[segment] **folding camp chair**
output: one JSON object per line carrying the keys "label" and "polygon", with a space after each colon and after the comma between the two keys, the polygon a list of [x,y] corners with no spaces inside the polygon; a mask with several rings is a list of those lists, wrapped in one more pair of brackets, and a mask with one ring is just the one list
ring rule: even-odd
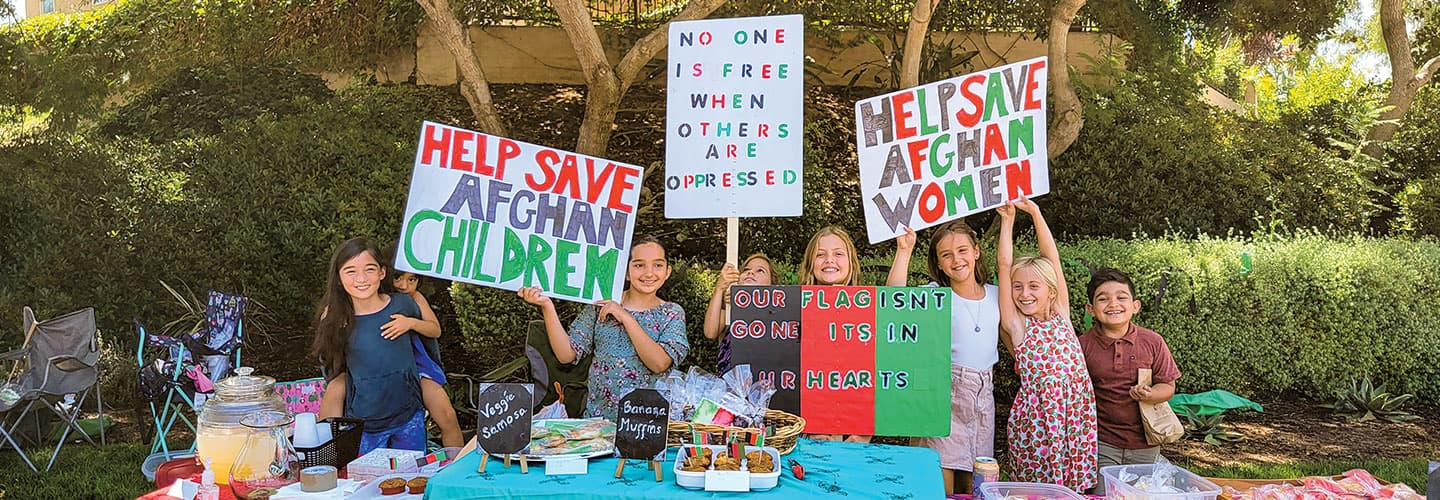
{"label": "folding camp chair", "polygon": [[[96,401],[96,411],[103,417],[98,368],[99,348],[94,308],[86,308],[44,321],[37,321],[31,308],[25,307],[24,312],[25,341],[20,349],[0,355],[0,359],[14,361],[9,380],[0,391],[0,411],[5,414],[4,425],[0,425],[0,432],[6,444],[13,446],[31,468],[37,470],[13,437],[20,424],[36,405],[48,409],[58,417],[65,427],[46,467],[47,472],[52,468],[56,457],[74,429],[92,445],[97,444],[77,422],[82,407],[93,388]],[[40,444],[42,437],[37,433],[33,440],[22,436],[34,444]],[[100,431],[101,443],[105,442],[103,424]],[[12,421],[10,417],[17,407],[21,409]]]}
{"label": "folding camp chair", "polygon": [[[243,341],[243,314],[248,301],[246,297],[210,291],[207,296],[205,321],[194,330],[173,336],[152,334],[137,320],[135,324],[140,340],[137,349],[141,390],[150,407],[155,431],[151,453],[171,452],[166,437],[178,421],[195,432],[196,423],[186,410],[195,411],[209,391],[206,387],[197,388],[195,384],[221,380],[228,376],[240,364]],[[145,353],[147,346],[159,351],[159,355],[147,360]]]}

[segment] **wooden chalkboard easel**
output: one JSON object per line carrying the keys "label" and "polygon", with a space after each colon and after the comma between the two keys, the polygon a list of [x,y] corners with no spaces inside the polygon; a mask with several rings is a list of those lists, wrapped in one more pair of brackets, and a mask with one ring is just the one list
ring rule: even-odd
{"label": "wooden chalkboard easel", "polygon": [[[492,410],[479,412],[477,419],[477,447],[483,454],[477,472],[484,473],[491,454],[499,453],[504,455],[504,464],[507,469],[511,466],[512,456],[517,453],[521,472],[528,475],[528,464],[526,455],[522,453],[530,442],[533,400],[533,387],[528,384],[485,384],[480,387],[479,398],[481,408],[495,408]],[[480,434],[478,430],[495,425],[503,426],[499,432],[486,436]]]}

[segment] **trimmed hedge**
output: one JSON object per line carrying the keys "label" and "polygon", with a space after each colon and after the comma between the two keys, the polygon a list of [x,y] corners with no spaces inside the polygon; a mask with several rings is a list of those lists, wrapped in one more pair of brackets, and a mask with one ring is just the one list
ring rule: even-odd
{"label": "trimmed hedge", "polygon": [[[1294,392],[1322,400],[1357,376],[1369,376],[1396,391],[1412,392],[1428,402],[1440,401],[1440,321],[1440,276],[1430,271],[1440,267],[1440,242],[1399,238],[1333,238],[1303,235],[1290,237],[1114,240],[1094,239],[1061,245],[1077,328],[1083,328],[1087,266],[1120,268],[1132,274],[1144,306],[1135,321],[1164,335],[1183,372],[1181,391],[1196,392],[1217,388],[1252,396]],[[704,309],[715,279],[714,267],[681,260],[660,295],[686,308],[691,351],[684,364],[714,370],[716,342],[704,339],[701,329]],[[495,324],[539,318],[531,307],[497,309],[494,303],[471,299],[474,287],[458,284],[451,289],[463,324],[480,318]],[[467,346],[478,353],[493,347],[523,346],[523,328],[519,337],[484,335],[477,338],[467,329]],[[866,284],[880,281],[889,257],[880,251],[866,261]],[[999,369],[996,384],[1003,395],[1017,384],[1011,371]],[[923,275],[924,259],[916,259],[912,272],[912,285]],[[1245,271],[1243,254],[1249,254],[1250,270]]]}

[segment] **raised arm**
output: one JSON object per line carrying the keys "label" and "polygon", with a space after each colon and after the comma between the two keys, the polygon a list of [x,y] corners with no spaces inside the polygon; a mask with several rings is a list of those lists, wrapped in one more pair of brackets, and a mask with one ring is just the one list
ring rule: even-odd
{"label": "raised arm", "polygon": [[717,339],[722,335],[725,329],[725,297],[728,293],[730,286],[739,280],[739,273],[733,264],[727,263],[720,270],[715,288],[705,314],[703,326],[703,334],[710,339]]}
{"label": "raised arm", "polygon": [[909,269],[909,265],[917,239],[916,232],[909,227],[905,227],[905,232],[896,238],[896,251],[886,281],[886,286],[906,286]]}
{"label": "raised arm", "polygon": [[1011,274],[1014,262],[1013,238],[1015,207],[1009,203],[996,208],[997,213],[1001,218],[1001,227],[996,249],[997,255],[997,272],[999,295],[1000,325],[1003,331],[1009,333],[1007,344],[1014,353],[1015,347],[1023,344],[1025,339],[1024,321],[1014,302],[1014,293]]}
{"label": "raised arm", "polygon": [[1038,248],[1041,257],[1050,262],[1056,273],[1057,281],[1057,296],[1054,302],[1054,308],[1064,317],[1069,317],[1069,299],[1067,282],[1064,275],[1057,246],[1052,233],[1042,214],[1039,206],[1032,200],[1023,197],[1016,201],[1020,209],[1031,215],[1036,232]]}
{"label": "raised arm", "polygon": [[538,307],[541,311],[546,330],[547,336],[557,360],[561,363],[568,364],[575,362],[577,354],[572,346],[570,337],[561,322],[553,302],[549,297],[544,296],[539,288],[535,287],[522,288],[517,292],[520,297],[527,302]]}

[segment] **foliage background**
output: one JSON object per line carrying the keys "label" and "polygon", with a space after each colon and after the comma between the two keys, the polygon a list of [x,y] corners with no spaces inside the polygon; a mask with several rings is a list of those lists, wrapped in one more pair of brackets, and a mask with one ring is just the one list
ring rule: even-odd
{"label": "foliage background", "polygon": [[[397,43],[411,43],[419,14],[412,1],[273,0],[268,2],[124,0],[88,14],[52,16],[0,28],[0,322],[18,324],[21,305],[34,304],[43,317],[94,304],[104,329],[109,395],[129,394],[134,338],[130,318],[160,325],[180,312],[159,282],[250,294],[259,303],[248,357],[280,379],[314,376],[319,370],[307,355],[310,321],[332,247],[349,236],[394,240],[422,119],[473,126],[468,108],[456,89],[363,83],[335,92],[313,72],[367,68]],[[1255,117],[1221,113],[1199,101],[1199,81],[1231,82],[1240,74],[1212,63],[1224,54],[1184,46],[1187,23],[1229,23],[1230,17],[1200,17],[1168,2],[1094,2],[1082,24],[1123,34],[1133,45],[1102,55],[1079,89],[1088,121],[1074,147],[1052,164],[1055,193],[1042,201],[1070,262],[1066,276],[1083,291],[1083,262],[1132,270],[1148,302],[1138,321],[1165,334],[1186,373],[1184,391],[1221,387],[1249,395],[1295,391],[1319,397],[1354,376],[1370,375],[1391,386],[1439,402],[1440,320],[1433,269],[1440,265],[1440,92],[1426,87],[1381,163],[1354,156],[1351,146],[1363,133],[1380,89],[1334,68],[1310,68],[1306,78],[1270,78],[1276,95]],[[745,220],[741,252],[766,251],[793,274],[810,234],[827,224],[864,233],[851,143],[854,101],[871,91],[809,86],[806,113],[806,217]],[[438,282],[423,285],[449,333],[444,339],[451,371],[482,373],[521,354],[525,322],[536,315],[510,293]],[[698,333],[723,246],[720,220],[665,221],[660,210],[660,176],[648,176],[638,228],[664,240],[677,269],[661,293],[691,314],[692,364],[712,367],[715,347]],[[502,117],[518,140],[566,149],[572,145],[584,107],[584,88],[552,85],[494,86]],[[663,151],[664,92],[654,88],[633,88],[622,103],[610,149],[616,160],[657,167]],[[811,27],[822,35],[843,29],[892,29],[905,13],[856,2],[737,2],[726,8],[735,15],[828,9],[835,23]],[[936,21],[948,29],[1031,30],[1035,15],[1014,19],[987,16],[995,1],[946,2]],[[473,23],[522,14],[529,3],[470,0],[457,6]],[[867,284],[881,282],[892,248],[863,247]],[[1298,19],[1293,32],[1313,38],[1313,19]],[[1254,268],[1239,272],[1239,254],[1250,253]],[[0,342],[18,343],[18,331],[0,331]],[[974,226],[991,226],[991,215],[971,216]],[[1044,9],[1044,0],[1023,3],[1015,9]],[[648,20],[612,20],[642,28]],[[364,12],[365,16],[337,16],[337,12]]]}

